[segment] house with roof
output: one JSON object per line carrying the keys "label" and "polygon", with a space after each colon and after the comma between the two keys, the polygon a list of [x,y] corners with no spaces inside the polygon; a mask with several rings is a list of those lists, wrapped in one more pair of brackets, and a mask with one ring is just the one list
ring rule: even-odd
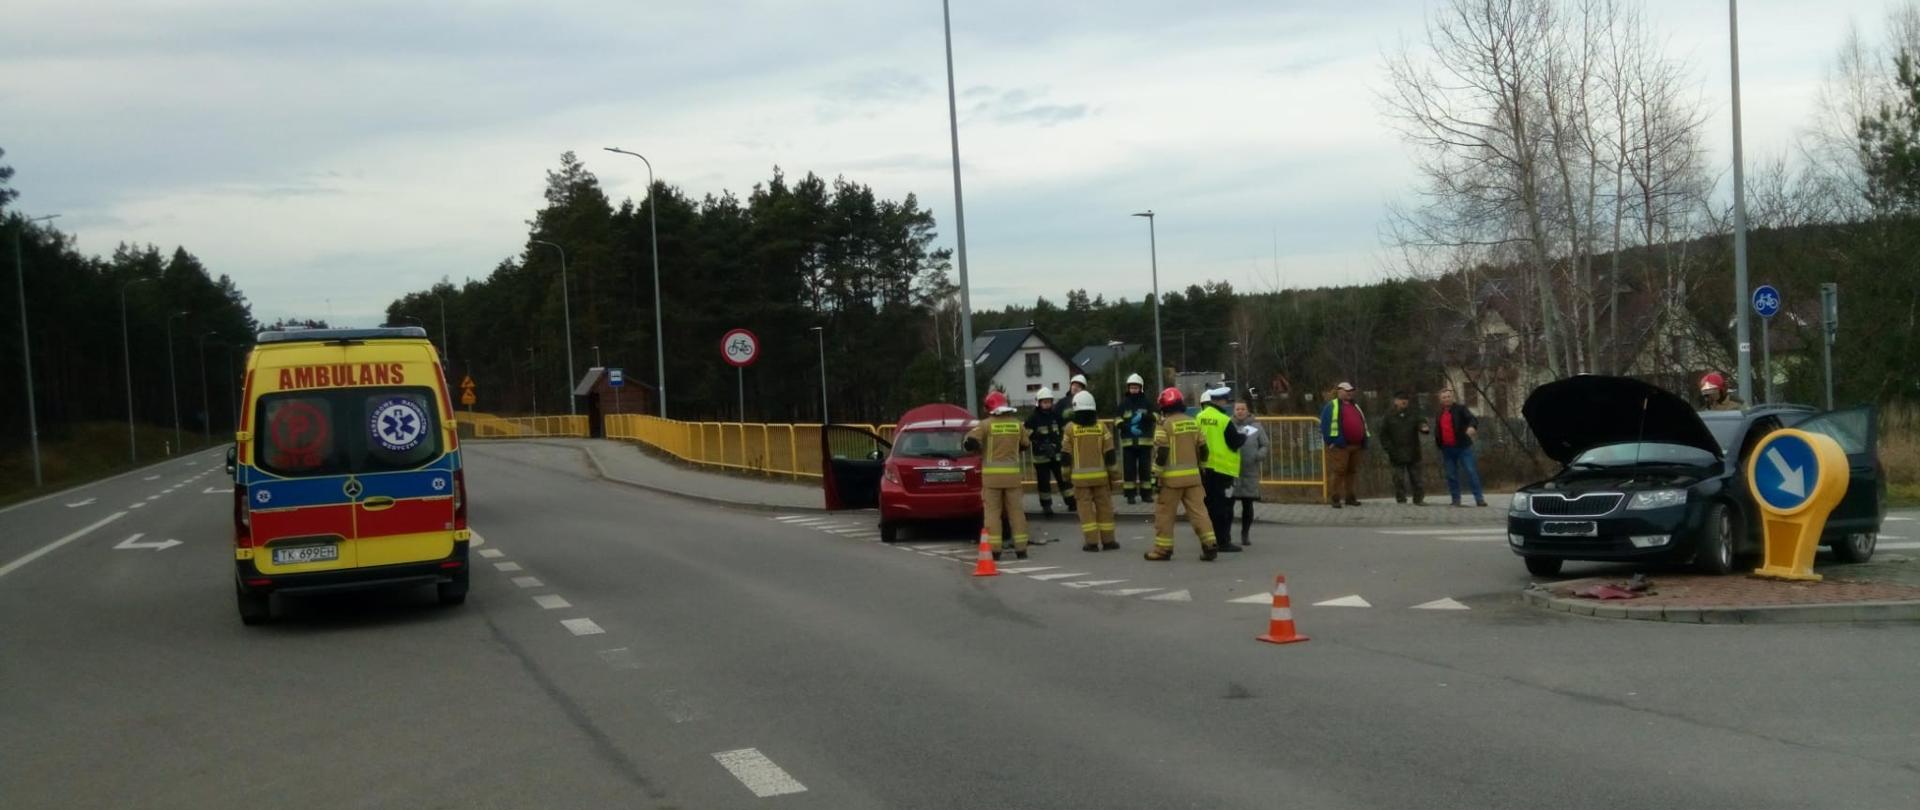
{"label": "house with roof", "polygon": [[1084,346],[1072,354],[1072,364],[1088,377],[1090,386],[1104,402],[1108,397],[1119,398],[1121,391],[1120,377],[1124,376],[1124,369],[1119,367],[1122,361],[1143,349],[1142,343],[1109,343]]}
{"label": "house with roof", "polygon": [[975,371],[985,383],[983,390],[1000,390],[1005,392],[1011,405],[1018,407],[1034,407],[1037,403],[1036,392],[1043,387],[1052,389],[1057,399],[1063,395],[1072,376],[1083,371],[1038,330],[1028,327],[984,331],[975,336],[973,348]]}

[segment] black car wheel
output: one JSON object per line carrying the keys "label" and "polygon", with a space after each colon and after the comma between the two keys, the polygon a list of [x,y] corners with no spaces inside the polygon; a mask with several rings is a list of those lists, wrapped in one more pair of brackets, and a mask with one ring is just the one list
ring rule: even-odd
{"label": "black car wheel", "polygon": [[464,565],[453,574],[451,581],[436,584],[436,593],[438,604],[445,606],[453,606],[463,604],[469,591],[470,577],[468,569]]}
{"label": "black car wheel", "polygon": [[899,538],[899,530],[897,524],[886,522],[882,522],[879,527],[882,542],[891,544],[896,542]]}
{"label": "black car wheel", "polygon": [[1562,569],[1564,561],[1557,558],[1535,557],[1524,557],[1524,563],[1529,573],[1536,576],[1558,576]]}
{"label": "black car wheel", "polygon": [[1725,575],[1734,572],[1737,553],[1737,539],[1739,535],[1736,517],[1725,503],[1714,503],[1709,506],[1695,553],[1695,565],[1701,573],[1712,575]]}
{"label": "black car wheel", "polygon": [[260,625],[268,622],[272,619],[270,593],[248,591],[236,581],[236,596],[238,611],[244,625]]}
{"label": "black car wheel", "polygon": [[1877,545],[1877,533],[1851,533],[1843,539],[1832,543],[1831,548],[1835,559],[1844,563],[1865,563],[1870,561]]}

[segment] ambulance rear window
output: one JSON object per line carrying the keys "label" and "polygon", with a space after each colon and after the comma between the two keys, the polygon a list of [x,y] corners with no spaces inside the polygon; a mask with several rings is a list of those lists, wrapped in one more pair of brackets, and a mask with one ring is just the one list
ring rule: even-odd
{"label": "ambulance rear window", "polygon": [[415,469],[437,459],[443,451],[433,389],[425,387],[355,387],[270,394],[262,397],[256,417],[255,465],[273,475],[300,477],[370,473]]}

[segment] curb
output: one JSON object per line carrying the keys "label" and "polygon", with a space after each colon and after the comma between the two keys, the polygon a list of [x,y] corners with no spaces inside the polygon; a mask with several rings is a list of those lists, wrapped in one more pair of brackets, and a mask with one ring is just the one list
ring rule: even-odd
{"label": "curb", "polygon": [[1631,607],[1616,603],[1558,597],[1543,589],[1529,588],[1521,593],[1528,605],[1551,611],[1598,618],[1701,624],[1769,624],[1835,622],[1920,621],[1920,601],[1890,601],[1796,605],[1706,606],[1671,606]]}

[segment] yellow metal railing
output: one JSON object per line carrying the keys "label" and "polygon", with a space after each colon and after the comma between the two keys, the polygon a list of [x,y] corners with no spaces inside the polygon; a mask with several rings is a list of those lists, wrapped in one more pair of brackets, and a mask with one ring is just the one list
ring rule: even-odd
{"label": "yellow metal railing", "polygon": [[584,416],[499,417],[486,414],[462,414],[457,416],[456,421],[472,427],[472,437],[481,438],[586,437],[588,432],[588,418]]}
{"label": "yellow metal railing", "polygon": [[[688,462],[722,468],[814,479],[820,478],[820,424],[685,422],[638,415],[615,415],[605,418],[606,437],[641,442]],[[1262,467],[1262,482],[1265,486],[1318,488],[1325,495],[1324,447],[1316,417],[1259,417],[1271,446]],[[895,425],[852,424],[844,426],[867,430],[891,441]],[[1031,462],[1026,463],[1028,483],[1033,483]]]}

